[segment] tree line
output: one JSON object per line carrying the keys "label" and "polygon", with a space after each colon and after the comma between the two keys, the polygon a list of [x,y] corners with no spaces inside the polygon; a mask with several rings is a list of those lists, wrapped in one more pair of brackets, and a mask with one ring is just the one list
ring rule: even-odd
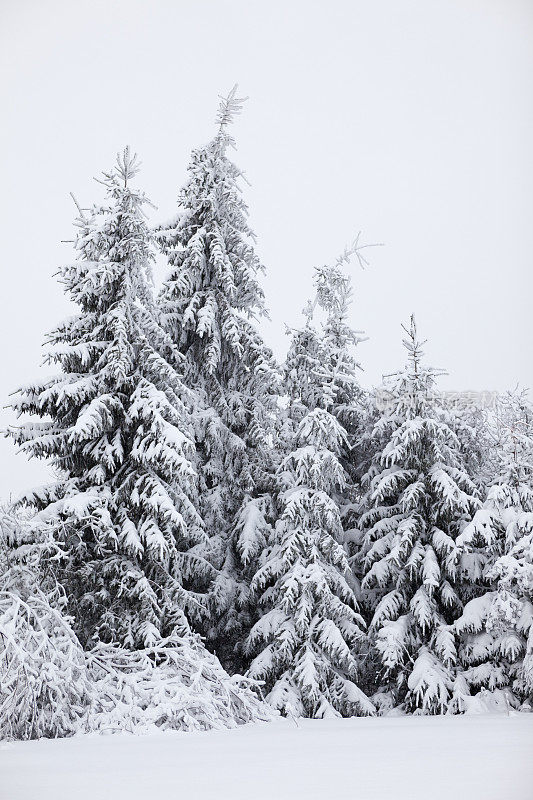
{"label": "tree line", "polygon": [[[220,103],[214,139],[192,153],[174,220],[155,228],[147,220],[148,199],[136,185],[138,159],[127,148],[101,180],[105,196],[101,204],[78,209],[75,262],[59,269],[60,281],[79,310],[47,335],[48,360],[58,374],[20,389],[12,406],[23,421],[6,432],[25,454],[51,463],[55,480],[22,495],[3,515],[0,536],[0,733],[7,736],[65,735],[80,727],[159,725],[185,728],[235,724],[277,712],[297,716],[462,712],[483,704],[528,709],[533,687],[533,422],[527,394],[515,392],[499,398],[491,410],[459,398],[453,404],[438,389],[439,371],[427,366],[414,317],[404,326],[405,367],[385,380],[386,394],[361,388],[355,351],[361,337],[348,323],[352,294],[347,262],[366,259],[359,238],[332,264],[314,270],[314,296],[305,309],[305,325],[291,331],[286,361],[280,366],[260,334],[265,312],[260,263],[242,189],[242,174],[230,157],[231,127],[243,104],[234,90]],[[152,271],[157,252],[168,262],[167,278],[155,292]],[[102,685],[114,700],[102,709]],[[124,705],[126,691],[137,699]],[[194,691],[193,673],[202,677]]]}

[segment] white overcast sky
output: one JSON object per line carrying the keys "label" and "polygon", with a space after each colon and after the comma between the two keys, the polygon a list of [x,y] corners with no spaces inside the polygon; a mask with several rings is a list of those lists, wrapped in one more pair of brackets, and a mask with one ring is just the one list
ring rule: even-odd
{"label": "white overcast sky", "polygon": [[[260,255],[268,270],[264,284],[271,315],[262,332],[280,358],[286,350],[285,323],[296,324],[310,291],[313,267],[331,261],[359,229],[367,241],[386,244],[372,252],[372,268],[354,272],[355,296],[351,322],[370,337],[359,349],[364,384],[373,385],[403,362],[400,323],[415,311],[431,362],[450,371],[441,385],[450,389],[500,389],[533,383],[532,335],[533,173],[533,2],[524,0],[178,0],[0,0],[0,124],[2,283],[0,392],[2,397],[41,373],[43,335],[72,310],[52,276],[59,264],[71,261],[73,251],[61,241],[72,237],[72,190],[84,205],[99,200],[103,191],[91,178],[112,164],[116,151],[129,143],[144,161],[139,181],[157,206],[153,221],[171,217],[191,149],[211,138],[218,96],[237,82],[249,100],[233,131],[239,144],[235,159],[252,184],[246,190]],[[0,440],[1,497],[46,480],[46,468],[16,455],[11,441]]]}

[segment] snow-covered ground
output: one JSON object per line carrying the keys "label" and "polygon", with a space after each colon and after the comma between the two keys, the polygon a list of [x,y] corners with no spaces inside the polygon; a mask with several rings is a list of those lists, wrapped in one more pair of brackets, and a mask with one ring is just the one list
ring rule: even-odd
{"label": "snow-covered ground", "polygon": [[281,720],[271,724],[248,725],[234,730],[194,734],[170,733],[140,737],[126,735],[81,737],[70,739],[0,744],[0,800],[147,800],[158,798],[193,800],[250,800],[319,799],[390,800],[530,800],[533,796],[533,715],[449,717],[358,718],[345,720],[297,721]]}

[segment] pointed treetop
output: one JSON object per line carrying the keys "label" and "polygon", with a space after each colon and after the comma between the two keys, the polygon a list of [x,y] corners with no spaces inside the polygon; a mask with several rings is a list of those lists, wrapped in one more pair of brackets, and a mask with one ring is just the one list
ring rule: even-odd
{"label": "pointed treetop", "polygon": [[383,376],[384,379],[395,378],[399,378],[407,381],[409,387],[409,392],[414,391],[415,394],[421,391],[426,394],[430,392],[436,378],[448,374],[445,370],[421,365],[424,354],[423,348],[427,340],[420,340],[419,338],[414,314],[411,314],[409,327],[402,324],[402,328],[407,336],[401,341],[408,352],[408,363],[406,369],[398,372],[388,374]]}
{"label": "pointed treetop", "polygon": [[122,154],[117,154],[117,164],[116,169],[117,173],[124,181],[124,185],[139,172],[141,163],[136,153],[131,153],[129,146],[126,146]]}
{"label": "pointed treetop", "polygon": [[424,354],[423,347],[427,340],[420,341],[418,337],[415,315],[413,313],[410,318],[410,327],[408,328],[402,324],[402,328],[408,336],[402,340],[404,346],[408,352],[408,362],[412,365],[414,373],[418,375],[420,362]]}
{"label": "pointed treetop", "polygon": [[243,104],[248,98],[246,97],[240,98],[236,96],[238,85],[236,83],[226,97],[220,96],[220,102],[216,118],[216,122],[219,127],[219,131],[222,132],[226,126],[232,123],[235,116],[241,113]]}
{"label": "pointed treetop", "polygon": [[95,180],[100,183],[110,186],[116,186],[119,182],[123,183],[124,188],[128,186],[128,181],[132,179],[140,170],[141,164],[140,160],[136,153],[131,152],[129,146],[126,146],[122,153],[118,153],[116,159],[116,163],[113,169],[109,172],[104,172],[104,181]]}

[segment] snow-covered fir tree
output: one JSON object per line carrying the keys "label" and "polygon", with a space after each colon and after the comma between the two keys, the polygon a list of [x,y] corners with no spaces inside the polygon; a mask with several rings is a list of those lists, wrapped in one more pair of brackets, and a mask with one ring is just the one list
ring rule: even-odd
{"label": "snow-covered fir tree", "polygon": [[211,594],[211,612],[203,629],[217,652],[229,667],[241,666],[239,644],[250,621],[248,567],[262,549],[268,528],[270,501],[268,490],[273,456],[273,425],[277,415],[278,371],[272,356],[254,325],[254,319],[264,313],[263,293],[258,281],[263,268],[254,249],[254,235],[248,223],[248,210],[241,192],[242,173],[227,155],[234,142],[228,128],[243,106],[234,88],[219,106],[216,136],[204,147],[194,151],[188,169],[188,179],[179,196],[179,212],[174,222],[158,231],[158,240],[172,268],[159,300],[169,334],[185,358],[185,382],[201,394],[203,410],[196,418],[195,436],[201,515],[211,540],[206,554],[219,572]]}
{"label": "snow-covered fir tree", "polygon": [[447,709],[453,695],[456,661],[453,623],[461,611],[462,605],[455,564],[456,539],[478,505],[473,484],[464,467],[458,438],[454,432],[450,412],[443,407],[433,389],[438,372],[422,364],[422,343],[418,337],[415,322],[412,317],[404,343],[408,353],[408,365],[389,385],[386,404],[372,431],[375,455],[364,480],[365,493],[361,506],[360,526],[362,538],[363,591],[370,616],[370,630],[375,646],[378,687],[375,700],[384,710],[400,705],[405,710],[438,713]]}
{"label": "snow-covered fir tree", "polygon": [[[316,271],[316,301],[307,308],[308,321],[303,330],[294,331],[285,369],[286,383],[289,398],[287,430],[294,429],[287,443],[288,451],[277,473],[279,516],[251,588],[259,596],[263,615],[253,628],[248,639],[248,650],[255,655],[249,671],[251,676],[265,681],[270,702],[284,713],[316,717],[373,713],[374,708],[360,687],[357,654],[364,639],[364,623],[358,612],[355,595],[347,579],[348,567],[341,516],[342,497],[348,492],[349,478],[340,460],[347,453],[348,435],[342,424],[360,391],[355,375],[356,364],[351,348],[359,339],[345,321],[350,293],[349,282],[338,264]],[[312,325],[313,311],[317,306],[327,313],[322,334]]]}
{"label": "snow-covered fir tree", "polygon": [[339,507],[333,497],[345,488],[347,476],[338,459],[345,439],[345,432],[336,418],[325,409],[317,408],[305,416],[299,424],[293,450],[283,461],[278,474],[280,513],[267,553],[252,582],[252,589],[260,595],[264,614],[252,629],[248,641],[249,650],[256,654],[249,671],[251,677],[265,681],[270,704],[283,712],[312,717],[373,713],[373,706],[359,686],[359,672],[356,653],[363,638],[364,623],[358,612],[355,596],[345,576],[349,566],[343,544],[343,532]]}
{"label": "snow-covered fir tree", "polygon": [[[366,396],[359,383],[358,373],[361,368],[355,356],[355,347],[366,338],[350,326],[348,319],[353,293],[351,280],[343,268],[354,256],[361,267],[368,263],[362,252],[368,246],[360,243],[360,233],[353,242],[332,264],[315,269],[315,297],[305,307],[306,324],[303,328],[288,330],[292,337],[284,367],[284,383],[289,402],[287,415],[294,428],[308,411],[318,407],[327,409],[340,423],[345,433],[340,455],[341,464],[348,473],[350,486],[357,480],[359,453],[354,445],[361,437]],[[350,491],[344,491],[344,510],[349,516],[351,503]],[[316,316],[322,316],[320,324],[316,324]]]}
{"label": "snow-covered fir tree", "polygon": [[515,705],[531,699],[533,691],[533,411],[525,393],[515,393],[501,399],[498,420],[500,455],[499,473],[487,492],[485,503],[457,540],[463,579],[471,597],[455,626],[459,640],[459,653],[467,692],[504,690],[507,701]]}
{"label": "snow-covered fir tree", "polygon": [[28,455],[49,460],[59,478],[51,484],[28,493],[20,501],[39,511],[32,524],[49,531],[50,564],[66,592],[78,635],[85,644],[95,639],[119,641],[129,647],[146,646],[175,629],[185,634],[190,620],[199,617],[204,590],[213,570],[194,550],[206,538],[195,505],[197,498],[193,436],[187,408],[196,402],[179,378],[180,356],[160,324],[152,295],[153,238],[143,210],[148,199],[130,184],[137,171],[137,159],[126,149],[113,170],[103,176],[107,202],[79,215],[76,244],[79,260],[59,271],[69,297],[80,307],[79,313],[63,322],[49,336],[49,362],[60,367],[59,375],[21,389],[13,407],[21,414],[32,414],[42,418],[12,429],[10,434]]}

